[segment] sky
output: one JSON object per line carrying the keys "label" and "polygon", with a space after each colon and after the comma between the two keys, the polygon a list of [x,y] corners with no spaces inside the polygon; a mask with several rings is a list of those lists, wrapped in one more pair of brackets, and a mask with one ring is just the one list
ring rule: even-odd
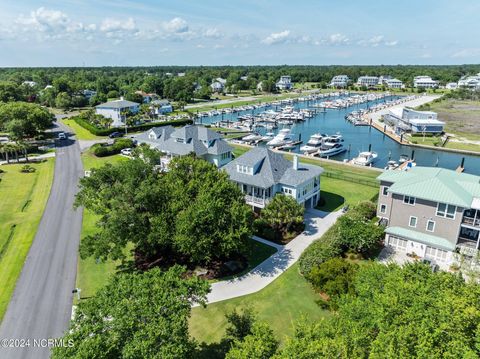
{"label": "sky", "polygon": [[33,66],[108,66],[181,65],[278,65],[282,64],[315,65],[438,64],[480,63],[480,0],[408,0],[396,1],[336,0],[172,0],[168,1],[140,0],[66,0],[60,1],[0,0],[0,67]]}

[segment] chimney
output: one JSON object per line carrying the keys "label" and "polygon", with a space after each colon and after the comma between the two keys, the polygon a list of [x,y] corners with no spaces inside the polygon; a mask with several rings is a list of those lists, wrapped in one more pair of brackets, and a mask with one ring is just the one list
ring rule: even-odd
{"label": "chimney", "polygon": [[124,98],[123,95],[122,97],[121,95],[120,100],[122,100],[123,102]]}
{"label": "chimney", "polygon": [[294,155],[293,160],[293,168],[294,170],[298,170],[298,156],[296,155]]}

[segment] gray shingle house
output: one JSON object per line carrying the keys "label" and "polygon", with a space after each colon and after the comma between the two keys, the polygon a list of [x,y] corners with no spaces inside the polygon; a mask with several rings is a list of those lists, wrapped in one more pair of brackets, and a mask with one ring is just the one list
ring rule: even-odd
{"label": "gray shingle house", "polygon": [[214,164],[219,168],[231,161],[232,157],[231,154],[232,148],[219,134],[205,127],[196,125],[188,125],[177,129],[171,126],[155,127],[137,136],[136,139],[139,143],[144,143],[165,153],[170,156],[177,156],[186,155],[193,152],[199,157],[204,159]]}
{"label": "gray shingle house", "polygon": [[304,204],[307,207],[315,207],[320,198],[320,176],[323,171],[321,167],[312,165],[300,164],[296,155],[293,162],[286,159],[281,154],[264,147],[256,147],[229,163],[223,168],[229,175],[231,180],[237,183],[245,195],[246,202],[256,208],[264,208],[267,203],[278,193],[282,193],[296,199],[298,203]]}

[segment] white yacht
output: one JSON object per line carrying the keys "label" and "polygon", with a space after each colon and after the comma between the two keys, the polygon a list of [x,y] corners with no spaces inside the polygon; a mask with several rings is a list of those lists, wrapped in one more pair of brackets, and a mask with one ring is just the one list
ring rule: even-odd
{"label": "white yacht", "polygon": [[266,142],[267,142],[273,139],[274,137],[274,133],[272,132],[267,132],[261,139],[261,141]]}
{"label": "white yacht", "polygon": [[376,152],[370,151],[366,151],[364,152],[360,152],[358,156],[358,157],[353,158],[352,162],[357,165],[368,166],[370,165],[377,159],[378,155]]}
{"label": "white yacht", "polygon": [[328,157],[337,155],[346,151],[346,149],[343,145],[342,143],[328,142],[326,140],[318,150],[317,152],[313,153],[313,155],[321,157]]}
{"label": "white yacht", "polygon": [[262,136],[259,134],[255,132],[254,132],[242,138],[243,141],[248,142],[254,142],[262,139]]}
{"label": "white yacht", "polygon": [[320,148],[323,143],[323,139],[328,136],[323,134],[318,133],[314,133],[316,134],[313,134],[305,145],[300,147],[300,151],[303,152],[308,153],[312,153],[316,151]]}
{"label": "white yacht", "polygon": [[287,129],[281,129],[277,135],[271,140],[267,143],[268,146],[277,147],[282,146],[293,141],[294,140],[293,136],[290,132],[290,129],[286,128]]}

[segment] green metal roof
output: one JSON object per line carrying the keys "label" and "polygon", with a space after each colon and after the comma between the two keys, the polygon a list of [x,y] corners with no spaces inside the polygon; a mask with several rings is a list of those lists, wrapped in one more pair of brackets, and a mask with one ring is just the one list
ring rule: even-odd
{"label": "green metal roof", "polygon": [[455,245],[451,242],[444,238],[424,233],[419,232],[412,230],[400,227],[387,227],[385,232],[389,234],[425,244],[433,247],[451,251],[455,250]]}
{"label": "green metal roof", "polygon": [[480,199],[480,177],[451,170],[441,168],[423,167],[416,166],[407,171],[387,170],[376,178],[382,181],[393,182],[388,191],[393,193],[415,197],[438,202],[450,204],[466,208],[470,208],[475,197]]}

